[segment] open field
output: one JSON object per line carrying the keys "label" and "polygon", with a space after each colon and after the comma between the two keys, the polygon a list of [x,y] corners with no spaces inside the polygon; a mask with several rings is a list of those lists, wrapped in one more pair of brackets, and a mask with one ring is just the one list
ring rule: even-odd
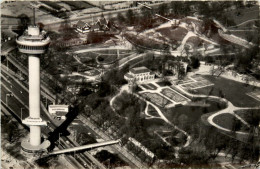
{"label": "open field", "polygon": [[232,102],[235,106],[242,107],[251,107],[258,106],[260,105],[260,101],[256,100],[253,98],[247,95],[247,93],[252,92],[253,92],[255,88],[259,90],[260,88],[255,87],[249,85],[247,86],[243,83],[238,82],[220,77],[215,77],[208,75],[206,75],[202,77],[204,77],[211,82],[214,83],[214,86],[207,87],[199,89],[197,89],[199,95],[200,94],[204,94],[208,95],[211,90],[211,95],[213,95],[218,96],[223,94],[228,101]]}

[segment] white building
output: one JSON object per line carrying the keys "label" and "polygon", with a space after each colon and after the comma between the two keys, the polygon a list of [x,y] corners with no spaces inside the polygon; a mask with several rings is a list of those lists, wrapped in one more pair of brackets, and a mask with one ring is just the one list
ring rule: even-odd
{"label": "white building", "polygon": [[48,108],[49,113],[52,114],[56,114],[58,112],[64,112],[68,113],[69,111],[69,105],[49,105]]}
{"label": "white building", "polygon": [[141,83],[146,81],[153,80],[155,78],[155,74],[150,70],[147,68],[143,66],[142,67],[138,67],[130,69],[130,70],[126,75],[125,73],[124,78],[128,81],[136,81],[137,83]]}

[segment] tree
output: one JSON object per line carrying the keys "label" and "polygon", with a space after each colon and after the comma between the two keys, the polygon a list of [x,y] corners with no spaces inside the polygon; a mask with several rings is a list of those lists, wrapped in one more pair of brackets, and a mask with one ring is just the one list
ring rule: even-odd
{"label": "tree", "polygon": [[163,15],[161,16],[165,16],[168,12],[169,8],[168,8],[167,4],[163,3],[164,4],[160,4],[157,10],[158,10],[158,14]]}
{"label": "tree", "polygon": [[134,12],[130,9],[129,9],[126,14],[126,18],[127,18],[129,24],[132,25],[135,23],[136,18]]}
{"label": "tree", "polygon": [[59,29],[59,33],[60,31],[62,35],[62,39],[64,40],[68,40],[72,39],[79,38],[78,34],[79,33],[75,32],[74,28],[72,28],[70,23],[69,20],[66,19],[65,21],[61,23]]}
{"label": "tree", "polygon": [[206,15],[208,17],[210,13],[210,11],[209,6],[207,2],[198,2],[198,13],[201,15]]}
{"label": "tree", "polygon": [[151,27],[152,23],[153,13],[152,9],[149,9],[143,6],[141,9],[142,19],[140,20],[141,22],[141,24],[144,30],[145,29]]}
{"label": "tree", "polygon": [[200,62],[198,58],[196,57],[191,57],[191,67],[194,69],[196,69],[200,66]]}
{"label": "tree", "polygon": [[18,26],[19,33],[17,34],[21,35],[27,28],[30,23],[30,19],[26,14],[22,14],[17,17],[20,19],[20,22]]}
{"label": "tree", "polygon": [[118,13],[117,18],[120,24],[124,23],[126,20],[124,16],[123,17],[122,13]]}

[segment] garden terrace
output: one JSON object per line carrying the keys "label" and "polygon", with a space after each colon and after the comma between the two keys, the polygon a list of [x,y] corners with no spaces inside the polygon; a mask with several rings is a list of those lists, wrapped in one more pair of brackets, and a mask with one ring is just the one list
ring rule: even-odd
{"label": "garden terrace", "polygon": [[249,131],[249,128],[243,123],[233,115],[229,113],[222,113],[224,114],[219,114],[219,115],[213,118],[213,122],[222,127],[232,131]]}
{"label": "garden terrace", "polygon": [[155,104],[161,107],[164,107],[168,105],[169,104],[171,104],[171,101],[156,93],[153,93],[146,92],[139,94],[147,100],[150,101]]}
{"label": "garden terrace", "polygon": [[240,107],[250,107],[259,106],[260,102],[260,101],[257,100],[247,95],[247,93],[253,92],[257,89],[260,90],[260,88],[258,87],[253,86],[244,84],[245,83],[238,82],[224,78],[220,77],[215,77],[208,75],[204,75],[206,76],[202,76],[214,84],[214,87],[207,87],[199,89],[196,89],[199,94],[203,94],[208,95],[210,91],[210,95],[218,96],[222,96],[226,98],[228,100],[234,105]]}
{"label": "garden terrace", "polygon": [[162,89],[161,93],[166,96],[172,100],[177,103],[185,101],[188,101],[189,99],[183,96],[175,91],[172,90],[168,88],[163,88],[165,89]]}

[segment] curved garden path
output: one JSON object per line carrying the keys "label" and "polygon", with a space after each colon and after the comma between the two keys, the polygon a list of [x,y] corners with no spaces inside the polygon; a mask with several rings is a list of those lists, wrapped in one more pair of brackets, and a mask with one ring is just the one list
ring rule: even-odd
{"label": "curved garden path", "polygon": [[[148,101],[141,97],[137,94],[133,93],[135,96],[142,100],[146,102],[146,106],[145,113],[148,114],[149,114],[148,111],[148,105],[150,105],[154,107],[160,117],[158,117],[152,116],[155,118],[160,118],[166,122],[168,124],[178,131],[183,133],[187,138],[187,140],[183,147],[185,147],[189,146],[189,145],[191,141],[191,136],[185,131],[181,129],[172,123],[167,119],[159,108],[155,105],[149,101]],[[114,99],[118,96],[124,91],[129,92],[128,87],[129,86],[125,85],[123,86],[122,86],[119,93],[113,97],[110,101],[110,105],[113,110],[114,110],[113,105],[112,107]],[[176,150],[180,149],[180,147],[175,147]],[[151,115],[149,115],[150,117],[151,119]]]}
{"label": "curved garden path", "polygon": [[[260,107],[238,107],[234,106],[231,102],[223,98],[216,96],[200,95],[196,94],[192,94],[183,89],[179,86],[176,86],[177,88],[186,94],[192,97],[208,98],[212,98],[217,99],[221,101],[223,101],[227,104],[227,108],[221,110],[215,113],[208,117],[207,121],[213,126],[219,129],[224,131],[231,132],[231,130],[223,127],[217,124],[212,120],[218,115],[228,113],[234,116],[238,119],[244,124],[249,127],[250,126],[247,122],[234,112],[237,110],[248,109],[260,109]],[[250,134],[246,132],[236,131],[237,134]]]}

